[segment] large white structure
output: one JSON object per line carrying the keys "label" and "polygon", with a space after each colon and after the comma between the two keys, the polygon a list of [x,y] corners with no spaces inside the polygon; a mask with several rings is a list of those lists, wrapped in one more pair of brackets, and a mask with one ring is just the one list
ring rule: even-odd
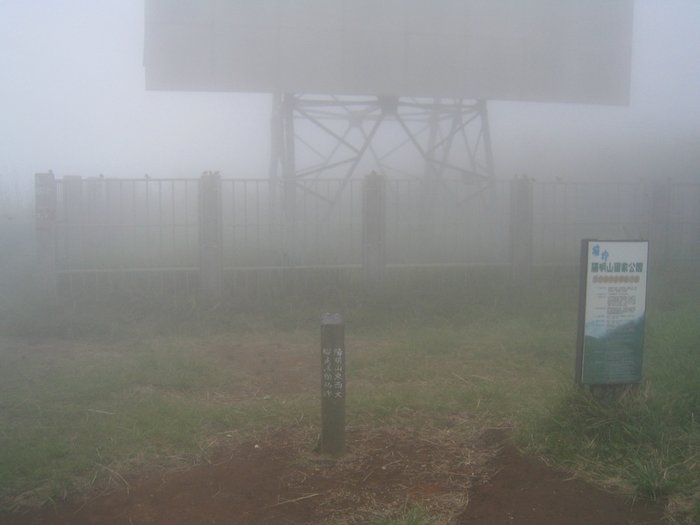
{"label": "large white structure", "polygon": [[157,90],[192,90],[475,98],[613,104],[624,104],[628,102],[633,0],[177,0],[146,0],[145,68],[147,88]]}
{"label": "large white structure", "polygon": [[[413,158],[403,150],[397,160],[410,167],[402,172],[439,181],[443,175],[457,175],[467,182],[487,180],[494,174],[486,102],[493,99],[594,104],[628,104],[629,95],[633,0],[145,0],[145,69],[147,90],[262,92],[274,94],[270,177],[283,187],[285,213],[293,222],[296,180],[340,171],[347,181],[359,170],[377,169],[388,173],[394,152],[411,147]],[[398,145],[388,144],[399,137]]]}

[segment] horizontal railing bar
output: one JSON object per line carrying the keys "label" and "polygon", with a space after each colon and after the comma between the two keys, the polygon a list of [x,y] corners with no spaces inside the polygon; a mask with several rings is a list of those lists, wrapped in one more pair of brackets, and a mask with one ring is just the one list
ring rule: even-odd
{"label": "horizontal railing bar", "polygon": [[123,268],[103,268],[67,269],[59,269],[55,272],[59,275],[87,273],[92,274],[117,273],[143,273],[148,272],[152,273],[157,272],[195,272],[199,271],[198,267],[127,267]]}

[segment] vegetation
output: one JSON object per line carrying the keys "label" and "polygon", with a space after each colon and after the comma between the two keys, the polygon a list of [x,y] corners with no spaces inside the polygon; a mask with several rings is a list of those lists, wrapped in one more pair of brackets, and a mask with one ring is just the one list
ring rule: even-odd
{"label": "vegetation", "polygon": [[[210,457],[225,440],[301,420],[318,423],[316,375],[309,379],[312,388],[271,395],[248,375],[241,361],[291,348],[298,355],[317,350],[319,313],[342,310],[347,324],[349,394],[348,417],[368,424],[420,425],[425,422],[438,426],[459,415],[469,414],[489,423],[513,425],[516,442],[581,475],[646,498],[668,500],[669,517],[682,524],[700,521],[700,391],[697,384],[700,367],[700,289],[679,272],[651,285],[643,384],[606,403],[572,386],[576,322],[576,280],[574,271],[537,276],[529,289],[514,290],[496,270],[478,274],[442,276],[407,274],[395,279],[381,294],[354,286],[351,293],[330,279],[320,283],[297,283],[298,289],[259,290],[216,304],[201,305],[187,293],[162,302],[137,292],[105,305],[89,295],[75,300],[68,307],[29,301],[1,305],[3,338],[0,342],[0,497],[4,509],[44,503],[109,479],[117,483],[123,471],[195,462]],[[402,516],[377,517],[377,523],[429,523],[421,507],[409,507]]]}
{"label": "vegetation", "polygon": [[700,521],[700,385],[698,374],[700,367],[700,308],[694,305],[685,305],[673,310],[654,312],[647,327],[645,381],[640,385],[624,391],[619,398],[602,402],[594,398],[588,391],[566,388],[557,396],[543,417],[524,422],[520,435],[531,449],[552,458],[566,467],[613,486],[627,486],[640,496],[652,499],[669,498],[669,513],[680,520],[683,515],[691,524]]}

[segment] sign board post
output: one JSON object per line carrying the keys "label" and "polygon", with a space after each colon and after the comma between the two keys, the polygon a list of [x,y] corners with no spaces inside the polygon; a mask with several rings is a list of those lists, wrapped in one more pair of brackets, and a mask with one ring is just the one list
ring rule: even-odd
{"label": "sign board post", "polygon": [[339,314],[324,314],[321,323],[321,398],[322,426],[319,447],[320,452],[338,456],[345,452],[345,361],[344,324],[342,318]]}
{"label": "sign board post", "polygon": [[582,241],[579,314],[576,361],[576,382],[583,385],[590,385],[593,390],[606,390],[613,386],[640,383],[641,379],[646,302],[648,255],[648,241],[602,241],[586,239]]}

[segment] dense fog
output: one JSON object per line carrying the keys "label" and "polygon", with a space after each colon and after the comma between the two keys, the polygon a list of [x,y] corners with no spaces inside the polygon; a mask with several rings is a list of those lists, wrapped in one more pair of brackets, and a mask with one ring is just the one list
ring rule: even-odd
{"label": "dense fog", "polygon": [[700,281],[695,270],[700,256],[700,0],[0,0],[0,524],[376,523],[700,524]]}
{"label": "dense fog", "polygon": [[[120,268],[197,270],[209,235],[215,239],[215,257],[224,268],[359,267],[367,263],[368,229],[381,232],[381,264],[400,266],[501,266],[511,264],[524,235],[524,257],[533,264],[575,264],[578,240],[585,237],[661,239],[676,261],[688,261],[697,255],[697,186],[654,188],[651,181],[700,182],[700,4],[693,1],[616,3],[620,10],[606,29],[621,35],[591,34],[597,14],[586,3],[578,11],[559,6],[563,29],[518,9],[478,2],[440,6],[476,6],[474,13],[494,15],[494,26],[465,27],[485,49],[485,58],[471,49],[467,66],[485,71],[488,83],[453,77],[469,89],[495,89],[497,94],[475,118],[476,130],[464,127],[464,145],[457,138],[450,151],[434,150],[432,169],[418,153],[430,141],[446,144],[446,129],[461,122],[445,119],[435,137],[426,141],[431,109],[412,107],[408,97],[396,108],[362,106],[334,107],[326,111],[348,111],[335,121],[303,119],[312,109],[295,109],[296,174],[324,158],[338,169],[299,178],[294,186],[269,186],[276,112],[272,93],[181,91],[167,67],[184,68],[183,85],[207,86],[208,79],[197,78],[200,56],[159,58],[159,45],[149,47],[149,7],[167,4],[132,2],[0,2],[0,115],[0,197],[6,261],[28,248],[33,228],[34,174],[52,170],[57,180],[42,190],[48,204],[37,202],[36,217],[50,216],[49,226],[36,225],[38,232],[52,228],[45,247],[59,274]],[[391,87],[395,75],[408,91],[434,85],[415,76],[414,69],[452,74],[449,54],[437,55],[436,64],[424,61],[411,38],[420,33],[423,17],[434,41],[442,42],[432,11],[414,0],[396,23],[408,27],[386,38],[407,38],[403,67],[386,73],[372,64],[346,93],[356,97],[363,81]],[[230,45],[259,78],[275,77],[254,61],[274,61],[261,49],[242,55],[235,33],[226,44],[226,23],[212,41]],[[509,34],[516,35],[542,55],[544,66],[504,55],[498,45],[512,46]],[[368,4],[339,1],[317,14],[332,26],[339,19],[330,7],[343,5],[345,24],[362,26],[362,13],[347,10]],[[388,176],[384,192],[367,196],[361,180],[374,169]],[[540,98],[594,100],[599,104],[507,100],[511,77],[526,100]],[[221,175],[210,201],[204,201],[197,180],[204,171]],[[146,89],[157,76],[147,70],[155,57],[166,65],[164,88]],[[562,39],[562,30],[581,32],[570,13],[587,13],[582,38]],[[300,43],[338,42],[337,34],[324,28]],[[368,27],[391,26],[389,3]],[[551,64],[566,56],[591,60],[562,65],[560,80]],[[281,65],[279,76],[305,83],[306,76]],[[376,225],[366,211],[366,199],[380,199]],[[621,59],[607,62],[597,54],[621,48]],[[602,81],[581,78],[581,71],[595,72],[600,59]],[[214,231],[202,226],[203,214],[214,209]],[[545,46],[568,41],[565,53],[548,53]],[[515,178],[538,181],[534,188],[511,186]],[[175,33],[176,49],[189,50],[185,37]],[[311,85],[333,75],[320,70],[309,81]],[[489,127],[493,170],[483,133]],[[518,27],[519,17],[544,34]],[[461,35],[451,22],[449,43]],[[554,75],[539,85],[535,73]],[[631,70],[606,72],[612,63]],[[259,42],[269,29],[261,19]],[[449,165],[467,166],[465,171],[441,169]],[[247,8],[263,11],[262,4],[243,4]],[[483,170],[474,177],[468,173],[474,165]],[[577,78],[586,84],[582,90],[571,82]],[[392,58],[383,49],[376,60]]]}
{"label": "dense fog", "polygon": [[[265,94],[157,92],[144,90],[143,46],[144,16],[142,2],[34,1],[0,3],[0,113],[3,121],[0,144],[0,178],[5,194],[32,183],[33,173],[51,169],[58,175],[105,176],[116,177],[150,175],[154,177],[195,176],[206,170],[217,170],[227,177],[266,177],[268,168],[271,97]],[[490,101],[489,108],[496,174],[504,179],[523,172],[538,179],[570,178],[655,177],[696,178],[700,164],[700,37],[700,5],[692,0],[637,0],[634,11],[630,106],[604,106]]]}

